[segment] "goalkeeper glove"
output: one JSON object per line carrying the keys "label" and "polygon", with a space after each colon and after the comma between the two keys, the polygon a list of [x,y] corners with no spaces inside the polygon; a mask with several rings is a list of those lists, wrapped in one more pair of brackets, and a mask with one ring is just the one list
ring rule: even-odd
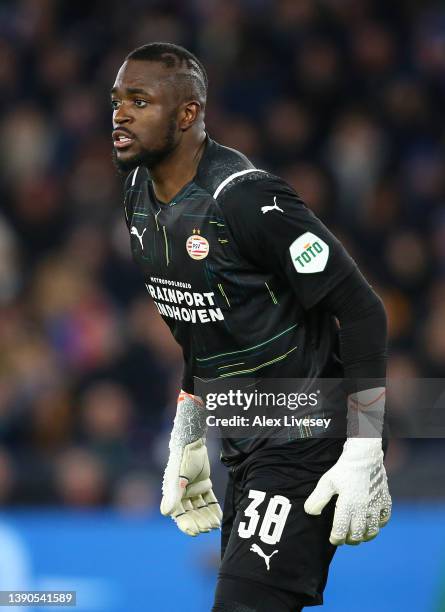
{"label": "goalkeeper glove", "polygon": [[[321,477],[316,487],[304,504],[305,511],[312,515],[319,515],[333,495],[338,495],[330,538],[330,542],[335,545],[356,544],[373,539],[390,519],[392,503],[388,488],[386,472],[383,462],[382,442],[380,437],[372,438],[349,437],[345,442],[343,451],[336,464]],[[381,388],[363,392],[369,397],[369,391],[381,391]],[[352,399],[356,406],[362,402]],[[384,398],[384,392],[380,396]]]}
{"label": "goalkeeper glove", "polygon": [[169,444],[170,454],[164,475],[163,484],[163,497],[161,503],[161,513],[174,519],[180,530],[189,535],[194,536],[220,527],[222,515],[221,509],[213,492],[210,477],[210,468],[207,450],[205,443],[205,413],[200,398],[181,391],[179,396],[177,412]]}

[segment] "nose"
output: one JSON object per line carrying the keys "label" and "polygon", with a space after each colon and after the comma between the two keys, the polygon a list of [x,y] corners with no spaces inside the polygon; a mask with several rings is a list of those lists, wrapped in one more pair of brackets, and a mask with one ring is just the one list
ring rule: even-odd
{"label": "nose", "polygon": [[122,104],[113,112],[113,124],[116,126],[125,125],[123,124],[131,123],[132,119],[128,112],[127,105]]}

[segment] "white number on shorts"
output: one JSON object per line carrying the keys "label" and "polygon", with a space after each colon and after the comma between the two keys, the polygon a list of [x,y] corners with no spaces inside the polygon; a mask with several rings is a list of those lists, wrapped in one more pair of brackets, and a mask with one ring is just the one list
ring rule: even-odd
{"label": "white number on shorts", "polygon": [[[269,501],[259,532],[259,536],[261,541],[267,544],[275,545],[280,541],[287,518],[291,508],[291,503],[286,497],[279,495],[275,495]],[[239,523],[238,533],[240,537],[248,539],[254,535],[259,522],[260,516],[256,508],[265,500],[266,493],[258,490],[250,490],[248,497],[253,500],[246,509],[244,513],[250,520],[247,522],[243,521]]]}
{"label": "white number on shorts", "polygon": [[248,497],[253,499],[253,500],[246,509],[244,513],[246,517],[250,518],[250,520],[247,524],[243,521],[239,523],[238,533],[240,537],[246,539],[252,537],[254,534],[260,518],[260,516],[256,509],[263,501],[267,493],[256,490],[250,490]]}
{"label": "white number on shorts", "polygon": [[[286,497],[279,495],[275,495],[270,500],[263,519],[259,533],[259,537],[263,543],[274,545],[280,541],[287,518],[291,508],[291,504]],[[270,532],[273,525],[272,532]]]}

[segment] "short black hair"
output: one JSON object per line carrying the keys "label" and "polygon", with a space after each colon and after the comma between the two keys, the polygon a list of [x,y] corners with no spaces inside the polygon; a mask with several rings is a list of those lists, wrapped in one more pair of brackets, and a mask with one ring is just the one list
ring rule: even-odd
{"label": "short black hair", "polygon": [[205,68],[195,55],[183,47],[172,43],[160,42],[154,42],[139,47],[130,52],[125,59],[128,60],[151,61],[158,62],[164,64],[167,69],[175,70],[175,85],[181,92],[183,98],[192,96],[197,98],[204,107],[207,98],[208,78]]}

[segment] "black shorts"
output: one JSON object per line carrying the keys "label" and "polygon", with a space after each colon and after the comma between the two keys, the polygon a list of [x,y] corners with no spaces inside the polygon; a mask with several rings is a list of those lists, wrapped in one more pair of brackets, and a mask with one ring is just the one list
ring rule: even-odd
{"label": "black shorts", "polygon": [[222,560],[218,579],[244,579],[296,595],[297,600],[305,605],[316,605],[323,603],[323,592],[327,580],[329,565],[337,548],[329,543],[336,498],[332,499],[320,516],[310,516],[305,513],[303,506],[306,499],[315,487],[320,477],[336,462],[342,451],[344,440],[312,440],[297,440],[291,444],[273,448],[269,447],[253,453],[239,465],[230,469],[229,478],[224,505],[222,532]]}

